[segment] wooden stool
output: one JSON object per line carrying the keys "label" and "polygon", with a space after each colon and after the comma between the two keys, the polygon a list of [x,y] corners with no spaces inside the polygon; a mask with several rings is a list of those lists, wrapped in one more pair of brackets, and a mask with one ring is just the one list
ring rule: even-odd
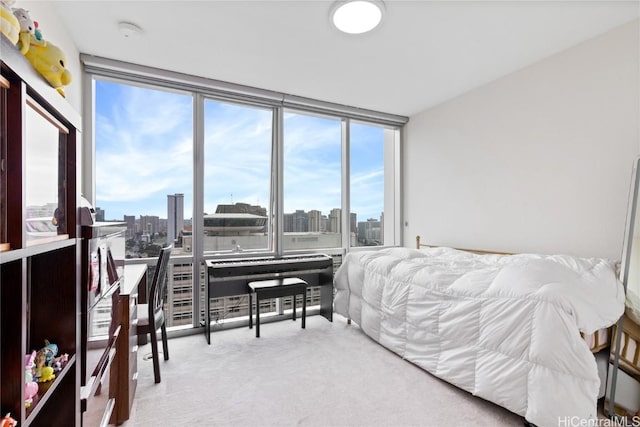
{"label": "wooden stool", "polygon": [[256,337],[260,337],[260,300],[274,298],[289,296],[293,296],[293,314],[292,319],[296,321],[296,296],[302,294],[303,298],[302,317],[302,328],[305,329],[306,311],[306,290],[308,285],[306,281],[296,277],[282,278],[266,280],[254,281],[248,283],[249,293],[249,327],[253,328],[252,305],[252,294],[256,293]]}

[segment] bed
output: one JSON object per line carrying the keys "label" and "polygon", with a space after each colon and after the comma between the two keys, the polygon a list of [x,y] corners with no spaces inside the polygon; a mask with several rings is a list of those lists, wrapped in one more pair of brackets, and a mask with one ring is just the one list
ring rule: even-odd
{"label": "bed", "polygon": [[539,426],[558,425],[560,420],[572,417],[588,420],[597,418],[597,400],[602,391],[597,362],[591,350],[602,346],[602,333],[622,315],[624,307],[624,291],[616,273],[616,263],[604,259],[571,257],[562,255],[498,254],[477,251],[473,252],[441,247],[425,247],[420,249],[392,248],[348,253],[335,276],[334,311],[357,323],[368,336],[404,358],[440,378],[522,416],[529,422]]}

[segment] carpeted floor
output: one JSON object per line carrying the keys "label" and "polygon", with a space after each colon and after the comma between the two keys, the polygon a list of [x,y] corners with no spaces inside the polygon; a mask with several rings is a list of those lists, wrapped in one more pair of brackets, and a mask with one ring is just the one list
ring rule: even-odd
{"label": "carpeted floor", "polygon": [[208,346],[202,334],[169,340],[170,361],[161,361],[162,383],[154,384],[149,344],[139,348],[138,386],[130,420],[125,423],[125,427],[146,426],[372,426],[522,426],[521,418],[506,410],[462,391],[434,377],[382,347],[365,336],[356,325],[348,325],[343,317],[335,315],[333,324],[320,316],[307,317],[306,331],[300,328],[300,320],[275,322],[261,325],[261,338],[255,338],[254,331],[244,328],[213,332],[212,345]]}

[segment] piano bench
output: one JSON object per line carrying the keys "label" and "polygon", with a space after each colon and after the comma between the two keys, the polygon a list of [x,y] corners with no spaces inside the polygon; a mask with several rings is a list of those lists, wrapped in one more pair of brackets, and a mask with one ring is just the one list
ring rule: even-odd
{"label": "piano bench", "polygon": [[260,300],[290,296],[293,296],[293,312],[292,319],[296,321],[296,296],[302,294],[303,300],[301,325],[303,329],[305,328],[306,312],[306,290],[308,285],[306,281],[296,277],[290,277],[288,278],[283,278],[254,281],[248,282],[249,294],[249,328],[253,328],[252,303],[252,294],[256,293],[256,337],[260,337]]}

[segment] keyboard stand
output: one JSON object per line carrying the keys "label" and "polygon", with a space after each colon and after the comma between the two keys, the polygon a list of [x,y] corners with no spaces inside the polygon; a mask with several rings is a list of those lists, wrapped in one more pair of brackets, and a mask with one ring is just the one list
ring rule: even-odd
{"label": "keyboard stand", "polygon": [[306,282],[308,287],[320,287],[320,315],[331,321],[333,320],[333,261],[331,257],[323,254],[314,254],[312,255],[289,255],[278,258],[258,259],[228,259],[206,260],[207,273],[205,291],[204,334],[208,344],[211,344],[211,326],[210,303],[211,299],[244,294],[248,293],[248,282],[296,277]]}

